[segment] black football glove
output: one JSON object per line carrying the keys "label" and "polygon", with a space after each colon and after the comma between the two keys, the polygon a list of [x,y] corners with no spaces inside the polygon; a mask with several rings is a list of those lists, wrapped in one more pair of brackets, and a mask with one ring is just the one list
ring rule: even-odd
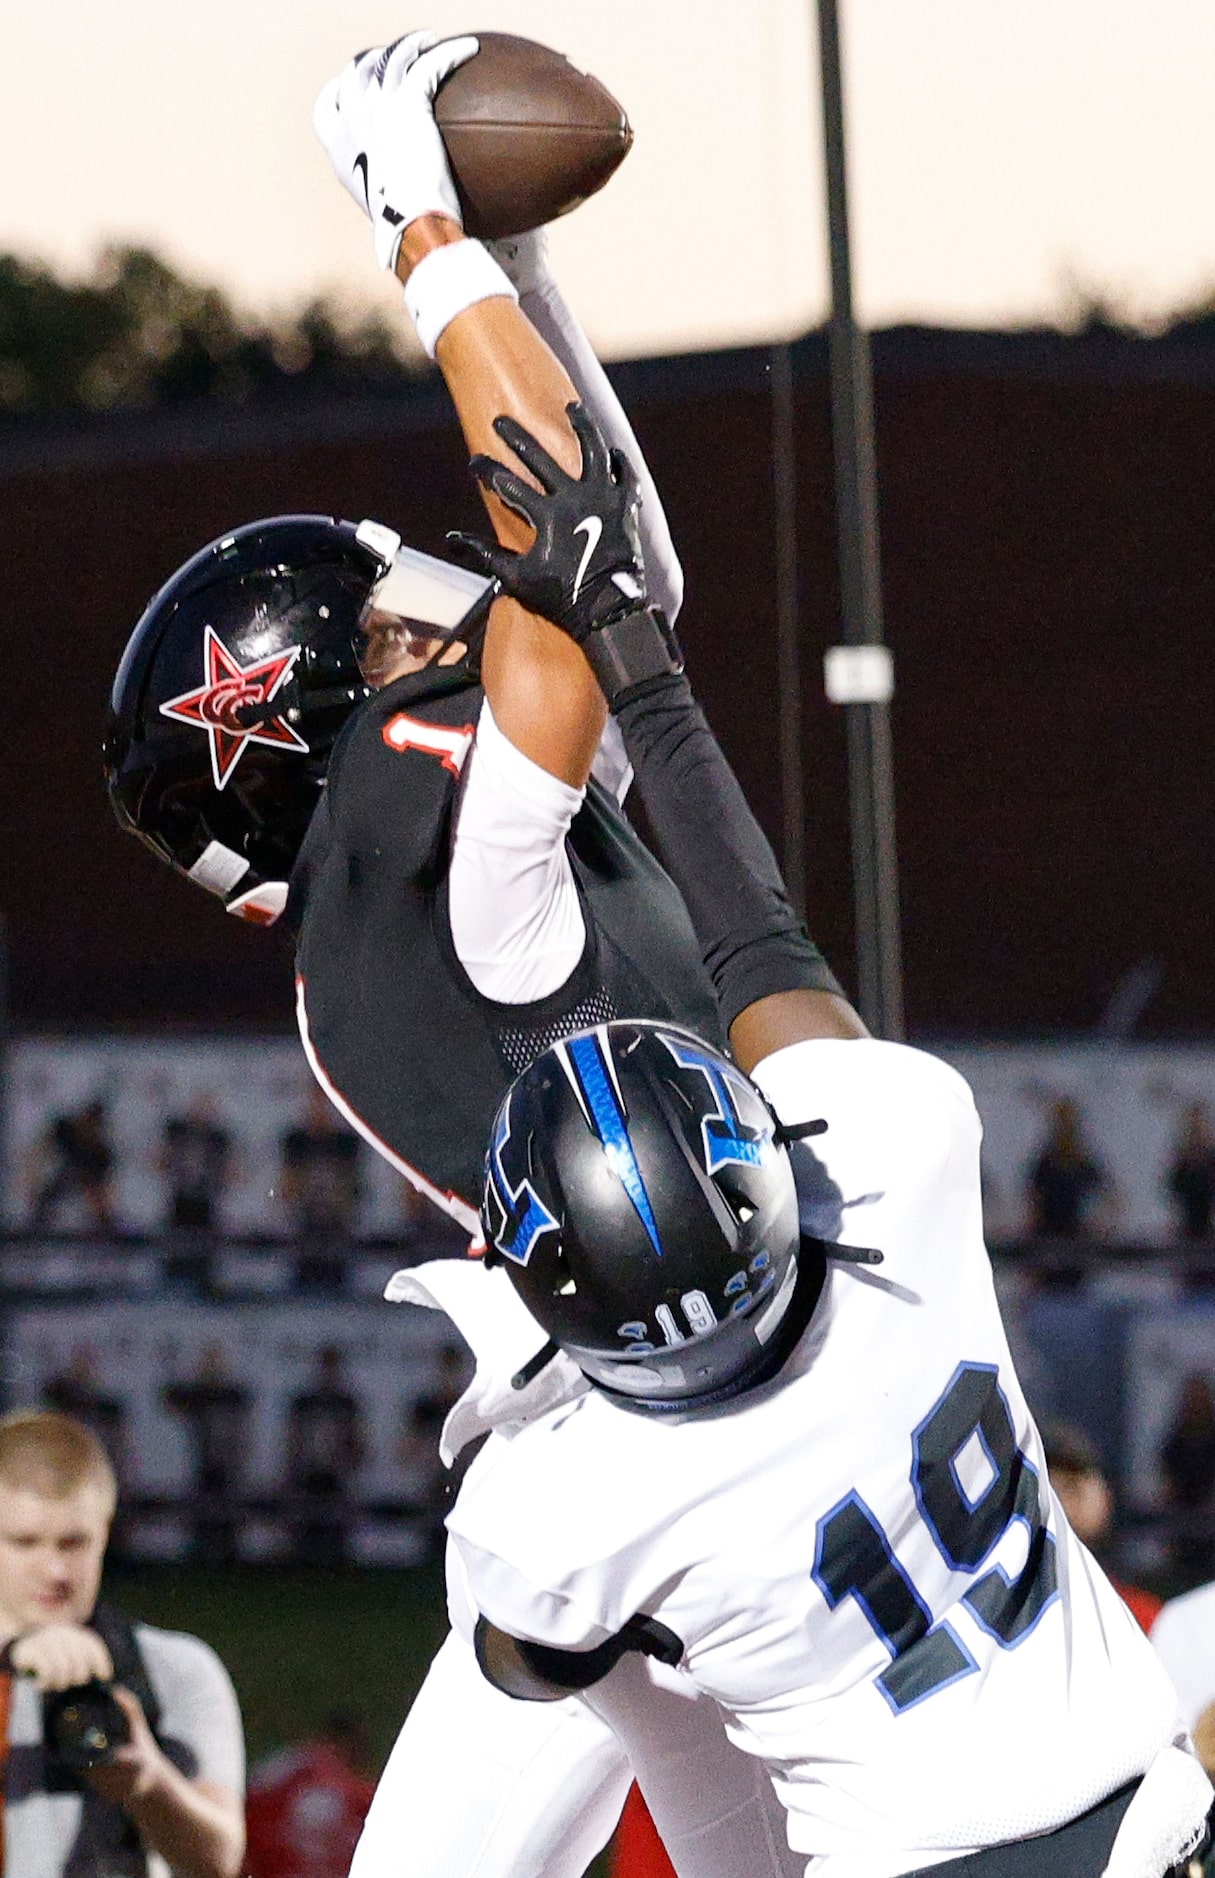
{"label": "black football glove", "polygon": [[533,527],[536,539],[523,554],[463,533],[448,533],[453,560],[496,579],[503,590],[531,611],[559,626],[579,644],[614,620],[646,605],[643,562],[637,524],[640,495],[635,476],[623,452],[609,448],[588,413],[575,401],[566,411],[582,450],[582,476],[570,477],[523,426],[505,414],[494,420],[494,430],[542,486],[542,494],[496,459],[475,455],[469,464],[478,481]]}

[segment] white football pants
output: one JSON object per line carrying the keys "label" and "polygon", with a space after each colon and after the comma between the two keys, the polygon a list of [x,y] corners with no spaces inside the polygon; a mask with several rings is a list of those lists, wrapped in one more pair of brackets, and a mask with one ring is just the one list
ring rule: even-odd
{"label": "white football pants", "polygon": [[453,1631],[439,1650],[384,1769],[351,1866],[350,1878],[581,1878],[614,1829],[634,1772],[680,1878],[803,1878],[806,1860],[787,1847],[783,1812],[760,1763],[729,1746],[716,1705],[696,1695],[685,1678],[637,1656],[628,1656],[588,1696],[555,1703],[520,1703],[495,1690],[480,1674],[471,1646]]}

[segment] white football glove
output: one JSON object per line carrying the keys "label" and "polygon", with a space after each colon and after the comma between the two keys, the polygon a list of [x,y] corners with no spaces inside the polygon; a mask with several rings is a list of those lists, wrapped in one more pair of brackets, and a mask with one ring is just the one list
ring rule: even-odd
{"label": "white football glove", "polygon": [[421,215],[439,212],[463,223],[442,137],[433,115],[433,99],[443,81],[478,51],[480,42],[473,36],[444,39],[434,32],[418,32],[356,56],[320,93],[313,111],[313,124],[340,180],[371,219],[376,256],[382,268],[394,269],[403,230]]}

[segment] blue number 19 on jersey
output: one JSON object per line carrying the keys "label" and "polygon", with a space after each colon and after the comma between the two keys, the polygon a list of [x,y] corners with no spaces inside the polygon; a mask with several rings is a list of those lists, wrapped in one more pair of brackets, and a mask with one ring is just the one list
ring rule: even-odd
{"label": "blue number 19 on jersey", "polygon": [[[1037,1474],[1019,1448],[994,1365],[961,1364],[937,1403],[913,1434],[911,1480],[920,1513],[939,1551],[952,1570],[976,1574],[961,1602],[1002,1648],[1014,1648],[1027,1637],[1057,1592],[1056,1548],[1042,1518]],[[950,1624],[937,1622],[892,1551],[883,1528],[858,1493],[851,1492],[818,1522],[813,1576],[832,1610],[852,1596],[894,1659],[876,1683],[895,1712],[900,1712],[978,1667]],[[980,1574],[980,1567],[1013,1521],[1022,1520],[1029,1532],[1028,1560],[1013,1579],[997,1566]],[[972,1499],[958,1471],[964,1453],[988,1478]]]}

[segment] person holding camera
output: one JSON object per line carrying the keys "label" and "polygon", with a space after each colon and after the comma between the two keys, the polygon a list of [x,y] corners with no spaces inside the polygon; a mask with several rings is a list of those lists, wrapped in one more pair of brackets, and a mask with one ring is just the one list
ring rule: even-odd
{"label": "person holding camera", "polygon": [[239,1878],[244,1854],[244,1748],[239,1708],[229,1676],[212,1650],[198,1639],[132,1622],[97,1599],[103,1561],[116,1504],[116,1479],[102,1444],[82,1423],[63,1413],[21,1410],[0,1418],[0,1724],[5,1878],[187,1878]]}

